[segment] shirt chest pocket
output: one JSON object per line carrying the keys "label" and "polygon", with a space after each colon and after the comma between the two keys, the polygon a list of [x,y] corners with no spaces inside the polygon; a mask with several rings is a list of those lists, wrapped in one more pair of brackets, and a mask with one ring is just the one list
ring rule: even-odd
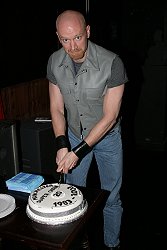
{"label": "shirt chest pocket", "polygon": [[99,100],[104,98],[107,88],[107,86],[103,87],[97,88],[87,88],[86,90],[86,94],[87,100],[92,101],[90,100],[94,101]]}

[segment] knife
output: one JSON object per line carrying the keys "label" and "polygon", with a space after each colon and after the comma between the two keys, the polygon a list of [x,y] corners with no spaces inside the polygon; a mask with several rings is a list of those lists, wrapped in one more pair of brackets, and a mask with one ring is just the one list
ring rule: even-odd
{"label": "knife", "polygon": [[61,170],[58,182],[58,190],[60,186],[62,182],[62,180],[63,172]]}

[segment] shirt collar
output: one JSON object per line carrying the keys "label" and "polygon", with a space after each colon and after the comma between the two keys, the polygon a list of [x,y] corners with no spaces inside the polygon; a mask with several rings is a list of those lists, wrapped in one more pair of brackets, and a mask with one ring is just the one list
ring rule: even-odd
{"label": "shirt collar", "polygon": [[[99,63],[97,55],[97,48],[95,44],[89,40],[88,41],[88,49],[86,58],[82,65],[84,66],[82,67],[90,68],[94,68],[96,70],[100,70],[99,65]],[[66,67],[72,67],[72,61],[69,55],[64,51],[64,56],[62,61],[59,66],[61,67],[63,65]]]}

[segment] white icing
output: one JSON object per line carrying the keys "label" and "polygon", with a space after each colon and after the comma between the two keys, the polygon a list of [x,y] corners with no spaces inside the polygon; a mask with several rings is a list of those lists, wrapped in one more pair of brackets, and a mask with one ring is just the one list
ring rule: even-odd
{"label": "white icing", "polygon": [[38,222],[49,224],[60,224],[75,220],[83,214],[87,209],[87,202],[83,198],[81,191],[77,188],[71,185],[65,184],[60,184],[60,188],[58,183],[54,183],[52,184],[48,184],[41,186],[31,193],[29,197],[26,211],[28,216],[32,219]]}

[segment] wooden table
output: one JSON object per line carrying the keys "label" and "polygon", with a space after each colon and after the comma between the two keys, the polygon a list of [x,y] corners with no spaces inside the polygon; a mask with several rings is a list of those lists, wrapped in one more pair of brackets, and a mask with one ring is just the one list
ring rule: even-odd
{"label": "wooden table", "polygon": [[108,195],[108,192],[103,190],[88,188],[78,187],[82,192],[84,197],[88,203],[88,208],[85,214],[77,220],[63,225],[49,226],[51,225],[44,225],[33,221],[27,216],[26,211],[26,207],[28,198],[28,194],[23,193],[19,192],[10,191],[9,194],[15,197],[16,201],[16,209],[9,215],[5,217],[0,219],[0,237],[16,241],[26,245],[27,246],[36,247],[40,249],[44,249],[65,250],[69,249],[70,247],[75,241],[77,239],[87,223],[88,223],[98,209],[102,207]]}

